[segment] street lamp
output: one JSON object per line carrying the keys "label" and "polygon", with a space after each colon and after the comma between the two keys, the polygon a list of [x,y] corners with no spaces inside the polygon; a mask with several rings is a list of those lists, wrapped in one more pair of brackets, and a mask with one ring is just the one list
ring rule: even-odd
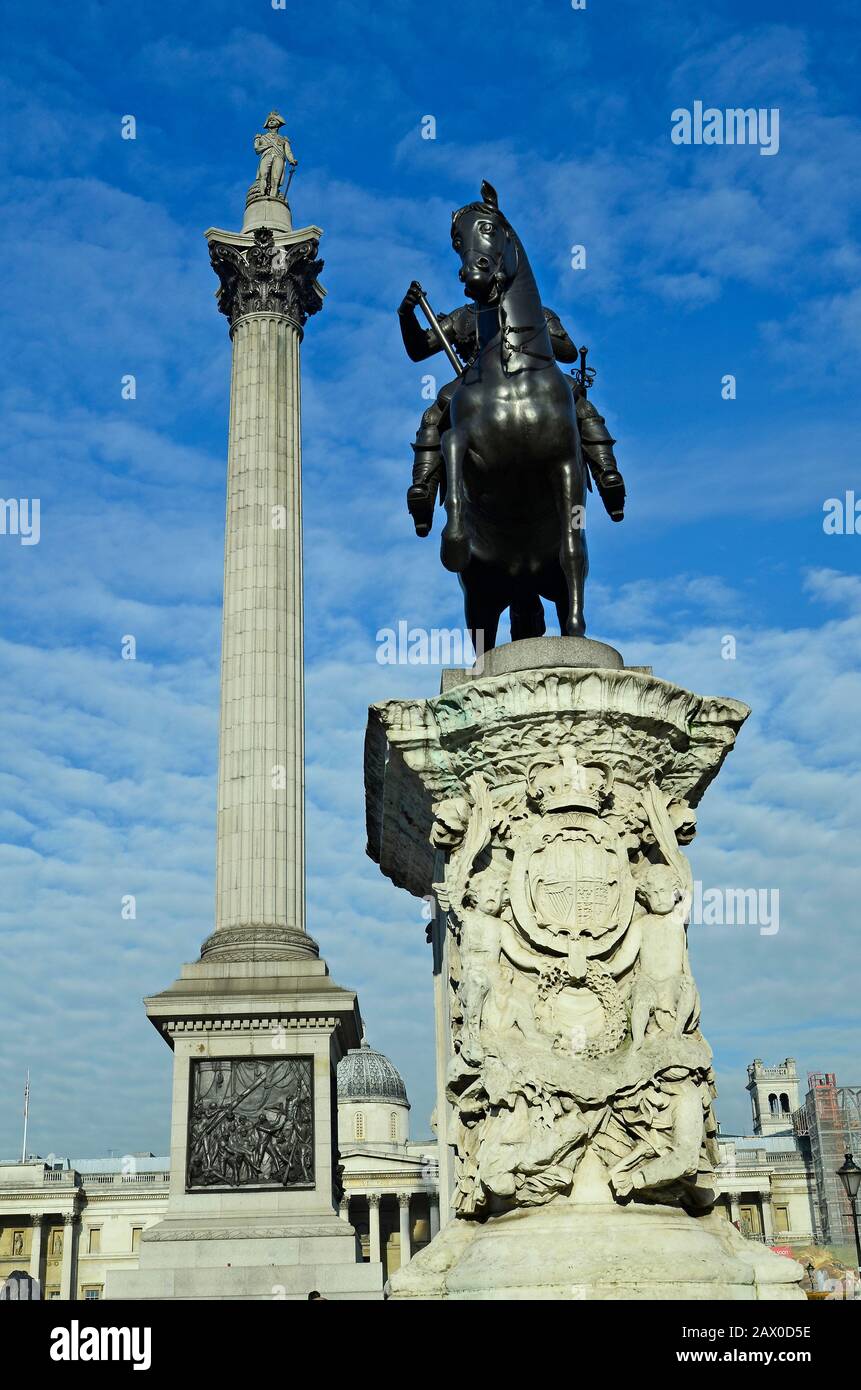
{"label": "street lamp", "polygon": [[845,1153],[843,1166],[837,1170],[837,1175],[840,1179],[851,1207],[859,1269],[861,1269],[861,1238],[859,1234],[858,1216],[856,1202],[861,1182],[861,1168],[856,1164],[852,1153]]}

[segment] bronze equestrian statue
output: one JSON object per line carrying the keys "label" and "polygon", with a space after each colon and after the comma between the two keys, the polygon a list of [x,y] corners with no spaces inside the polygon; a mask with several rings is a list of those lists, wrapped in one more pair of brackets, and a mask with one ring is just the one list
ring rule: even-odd
{"label": "bronze equestrian statue", "polygon": [[429,534],[438,490],[448,513],[441,544],[442,564],[458,574],[465,596],[466,621],[478,652],[494,647],[500,615],[509,607],[512,641],[545,633],[543,597],[555,603],[563,635],[584,635],[583,593],[588,564],[583,522],[586,487],[591,487],[583,456],[611,519],[622,520],[626,492],[604,421],[585,394],[592,375],[581,353],[581,371],[567,378],[555,363],[577,361],[577,350],[555,313],[543,307],[529,262],[518,235],[499,209],[496,191],[485,181],[479,202],[469,204],[452,214],[452,246],[461,259],[460,278],[472,303],[432,321],[436,326],[424,330],[414,316],[417,303],[428,309],[420,286],[413,281],[399,309],[402,339],[412,361],[421,361],[441,350],[463,366],[457,380],[447,384],[424,415],[414,446],[415,462],[407,503],[419,536]]}

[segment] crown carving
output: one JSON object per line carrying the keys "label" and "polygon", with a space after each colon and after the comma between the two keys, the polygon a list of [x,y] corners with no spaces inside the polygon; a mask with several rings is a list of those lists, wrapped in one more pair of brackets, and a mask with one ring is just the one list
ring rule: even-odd
{"label": "crown carving", "polygon": [[542,813],[577,810],[600,814],[610,802],[613,783],[613,770],[603,762],[580,763],[571,750],[564,750],[558,758],[544,756],[533,760],[528,770],[527,779],[530,795]]}

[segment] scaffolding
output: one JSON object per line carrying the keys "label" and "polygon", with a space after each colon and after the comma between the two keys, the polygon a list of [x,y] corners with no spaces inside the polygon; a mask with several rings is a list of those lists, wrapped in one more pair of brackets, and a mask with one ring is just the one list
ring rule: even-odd
{"label": "scaffolding", "polygon": [[795,1134],[808,1139],[816,1186],[816,1237],[821,1243],[836,1245],[854,1243],[853,1222],[851,1207],[837,1172],[847,1152],[861,1157],[861,1086],[838,1086],[835,1073],[810,1072],[808,1076],[808,1090],[804,1105],[793,1116]]}

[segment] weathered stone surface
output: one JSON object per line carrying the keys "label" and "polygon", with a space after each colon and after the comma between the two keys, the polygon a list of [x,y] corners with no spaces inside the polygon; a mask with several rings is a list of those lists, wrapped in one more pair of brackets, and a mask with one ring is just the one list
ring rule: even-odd
{"label": "weathered stone surface", "polygon": [[[761,1297],[763,1282],[789,1287],[801,1272],[766,1251],[755,1276],[726,1232],[701,1221],[713,1201],[712,1171],[717,1158],[711,1052],[699,1029],[699,998],[689,965],[686,928],[693,879],[683,848],[695,835],[695,807],[730,751],[748,710],[734,700],[700,697],[650,675],[621,669],[529,668],[487,675],[426,701],[389,701],[370,710],[367,764],[369,851],[393,881],[438,902],[435,955],[447,1001],[437,1017],[448,1020],[440,1144],[455,1148],[454,1221],[391,1287],[398,1297],[561,1297],[567,1281],[590,1297]],[[618,1274],[621,1243],[633,1252],[624,1276]],[[541,640],[551,654],[558,639]]]}
{"label": "weathered stone surface", "polygon": [[543,636],[504,644],[483,654],[474,668],[463,670],[449,668],[442,672],[441,692],[445,693],[454,686],[467,683],[478,678],[501,675],[551,666],[557,669],[570,667],[595,669],[600,668],[624,669],[622,654],[607,644],[583,637],[552,637]]}

